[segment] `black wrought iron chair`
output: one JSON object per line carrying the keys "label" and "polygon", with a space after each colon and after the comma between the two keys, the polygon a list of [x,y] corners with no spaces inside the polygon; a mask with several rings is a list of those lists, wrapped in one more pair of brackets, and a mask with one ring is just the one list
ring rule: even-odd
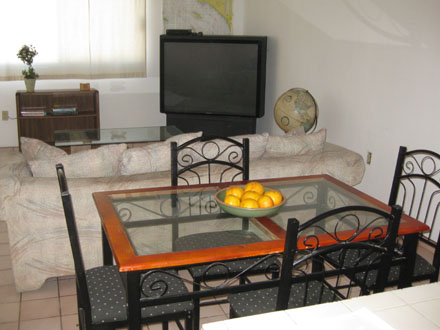
{"label": "black wrought iron chair", "polygon": [[[85,270],[81,250],[71,197],[69,192],[64,170],[62,164],[57,164],[56,167],[65,217],[73,256],[76,278],[78,313],[80,329],[113,329],[127,326],[127,298],[124,284],[117,266],[103,266]],[[142,308],[141,313],[142,323],[151,323],[162,322],[163,329],[168,329],[168,321],[175,320],[178,324],[179,328],[182,329],[179,319],[185,319],[185,329],[192,329],[192,316],[193,306],[191,301]],[[153,282],[163,280],[169,283],[169,294],[186,293],[187,289],[182,281],[172,276],[158,273],[146,280],[141,279],[142,287],[142,292],[151,292],[150,286]]]}
{"label": "black wrought iron chair", "polygon": [[[202,136],[178,146],[176,142],[171,142],[171,184],[175,186],[180,183],[187,184],[198,184],[216,182],[229,182],[249,179],[249,140],[245,137],[242,143],[226,137]],[[246,269],[251,268],[247,275],[264,274],[271,272],[274,277],[278,276],[279,264],[275,257],[260,263],[256,267],[252,267],[259,258],[249,258],[235,261],[227,261],[215,267],[207,265],[190,266],[189,271],[194,280],[193,291],[199,291],[201,283],[219,279],[232,278]],[[243,231],[218,231],[209,233],[201,233],[179,237],[174,243],[176,250],[184,250],[199,249],[262,241],[254,234],[247,231],[248,235],[243,235]],[[200,299],[194,299],[194,328],[199,328],[200,307]],[[243,284],[248,278],[244,276],[239,279]],[[206,302],[201,305],[208,305],[216,302]],[[189,173],[189,177],[184,175]],[[247,218],[242,220],[246,222]]]}
{"label": "black wrought iron chair", "polygon": [[[249,139],[244,138],[242,143],[226,137],[206,136],[202,136],[186,142],[178,146],[176,142],[171,142],[171,184],[174,186],[178,185],[180,180],[186,184],[194,183],[196,184],[216,182],[228,182],[249,179]],[[185,173],[191,174],[185,177]]]}
{"label": "black wrought iron chair", "polygon": [[[402,206],[403,212],[412,217],[417,219],[430,227],[429,233],[419,233],[419,243],[425,243],[435,251],[431,260],[427,260],[419,254],[416,255],[414,269],[410,283],[425,280],[432,282],[438,281],[440,264],[440,221],[436,221],[440,216],[440,155],[435,152],[423,149],[408,151],[406,147],[402,146],[399,149],[392,186],[389,199],[389,205],[393,205],[397,203]],[[388,286],[396,285],[401,269],[400,265],[391,268],[390,274],[388,280]]]}
{"label": "black wrought iron chair", "polygon": [[[400,220],[400,211],[398,207],[394,207],[391,214],[372,208],[353,206],[332,210],[316,217],[298,228],[298,220],[289,218],[286,235],[280,279],[277,286],[229,295],[230,309],[230,317],[239,317],[285,309],[301,307],[344,299],[354,295],[353,287],[356,283],[360,289],[355,293],[363,294],[362,287],[371,272],[376,278],[378,292],[383,291]],[[365,225],[359,225],[355,220],[361,216],[370,216],[372,220]],[[358,281],[354,284],[350,280],[357,277]],[[296,247],[309,248],[298,251]],[[339,230],[342,224],[347,230]],[[362,240],[370,236],[372,240]],[[331,230],[339,227],[338,231]]]}

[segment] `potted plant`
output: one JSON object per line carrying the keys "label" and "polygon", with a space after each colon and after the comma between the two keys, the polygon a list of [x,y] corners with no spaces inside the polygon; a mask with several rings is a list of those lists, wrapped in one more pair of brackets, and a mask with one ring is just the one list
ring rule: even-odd
{"label": "potted plant", "polygon": [[34,46],[30,45],[31,46],[23,45],[17,54],[17,56],[22,62],[28,66],[28,68],[22,71],[24,78],[27,92],[33,92],[35,87],[35,81],[39,76],[35,71],[32,65],[34,57],[38,54]]}

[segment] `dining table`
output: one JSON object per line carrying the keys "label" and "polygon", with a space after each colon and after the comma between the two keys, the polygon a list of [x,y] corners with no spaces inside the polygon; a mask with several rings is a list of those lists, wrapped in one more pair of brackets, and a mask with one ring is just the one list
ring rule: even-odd
{"label": "dining table", "polygon": [[[257,180],[266,187],[280,191],[285,201],[275,214],[253,218],[233,215],[224,211],[216,200],[216,192],[232,185],[245,185],[248,181],[146,188],[112,191],[94,192],[93,196],[101,221],[102,229],[103,261],[105,265],[116,264],[126,280],[129,321],[129,329],[140,329],[140,305],[141,293],[139,287],[141,275],[151,270],[184,269],[195,264],[209,264],[244,258],[265,256],[282,253],[284,248],[285,232],[288,219],[296,218],[301,224],[328,210],[351,205],[361,205],[374,207],[390,213],[391,207],[369,195],[326,174],[308,176],[265,179]],[[417,220],[406,215],[402,215],[398,235],[403,238],[403,251],[407,258],[403,286],[409,286],[409,275],[414,267],[418,234],[429,230],[428,226]],[[220,232],[227,231],[237,234],[240,240],[219,246],[214,239],[212,245],[199,248],[177,249],[175,242],[180,238],[195,234]],[[227,292],[227,288],[222,291],[213,290],[212,295]],[[203,295],[209,296],[209,289]]]}

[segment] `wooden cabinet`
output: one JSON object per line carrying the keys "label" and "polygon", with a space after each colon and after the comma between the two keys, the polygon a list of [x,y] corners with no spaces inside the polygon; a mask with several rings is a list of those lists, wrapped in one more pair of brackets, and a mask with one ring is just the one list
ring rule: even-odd
{"label": "wooden cabinet", "polygon": [[23,91],[17,91],[16,96],[17,119],[19,146],[21,136],[39,139],[53,145],[54,139],[53,133],[57,130],[80,129],[87,129],[100,128],[99,113],[99,91],[92,89],[90,91],[68,90],[55,90],[39,91],[31,93]]}

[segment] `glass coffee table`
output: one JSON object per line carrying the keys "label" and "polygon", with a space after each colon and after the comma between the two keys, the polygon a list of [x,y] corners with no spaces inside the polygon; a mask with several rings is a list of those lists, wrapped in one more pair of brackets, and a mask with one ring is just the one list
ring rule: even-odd
{"label": "glass coffee table", "polygon": [[120,128],[98,129],[60,130],[54,132],[54,144],[58,147],[82,146],[89,145],[98,145],[124,143],[142,143],[163,141],[173,136],[184,133],[174,126],[154,126],[150,127]]}

